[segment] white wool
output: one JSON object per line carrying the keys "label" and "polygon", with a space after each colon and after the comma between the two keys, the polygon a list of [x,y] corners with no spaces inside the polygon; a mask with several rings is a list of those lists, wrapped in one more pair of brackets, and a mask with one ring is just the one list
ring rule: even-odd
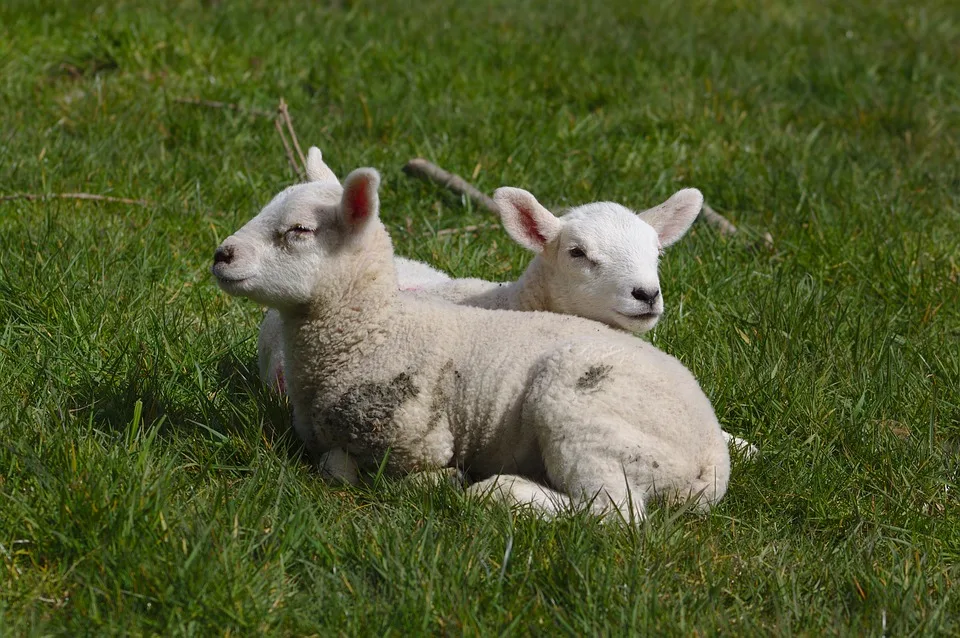
{"label": "white wool", "polygon": [[492,310],[456,306],[399,291],[390,239],[378,218],[378,174],[370,168],[351,172],[341,189],[328,182],[313,182],[288,188],[217,249],[213,271],[224,291],[279,309],[295,428],[315,457],[343,449],[363,468],[375,468],[385,456],[387,472],[397,474],[451,467],[463,468],[476,478],[518,474],[547,491],[528,490],[531,483],[505,476],[498,491],[548,514],[558,510],[547,495],[557,492],[577,506],[588,504],[597,512],[616,510],[627,518],[642,518],[649,498],[694,499],[702,509],[723,497],[729,478],[729,454],[710,403],[691,374],[674,358],[633,337],[580,317]]}
{"label": "white wool", "polygon": [[[285,390],[284,356],[282,344],[281,320],[277,310],[268,310],[260,327],[258,338],[258,365],[261,379],[264,384],[282,394]],[[408,289],[418,289],[431,285],[437,285],[450,280],[449,276],[424,263],[397,256],[395,262],[401,287]],[[306,171],[308,182],[323,183],[342,190],[338,178],[323,160],[321,150],[312,146],[307,153]]]}
{"label": "white wool", "polygon": [[[598,202],[577,207],[558,218],[540,204],[533,195],[521,189],[501,188],[495,194],[504,226],[512,238],[537,254],[517,282],[491,282],[478,279],[454,279],[426,264],[395,256],[400,289],[418,291],[460,304],[487,308],[553,312],[577,315],[632,332],[645,332],[653,328],[665,309],[658,277],[659,252],[682,237],[699,213],[704,198],[697,189],[683,189],[661,204],[638,214],[613,202]],[[259,332],[258,350],[261,378],[267,386],[283,388],[283,361],[278,316],[268,311]],[[323,162],[320,150],[313,147],[308,154],[307,171],[310,180],[340,184],[332,170]]]}
{"label": "white wool", "polygon": [[[527,311],[548,311],[593,319],[637,334],[654,328],[664,310],[664,298],[657,274],[661,250],[677,242],[687,231],[700,212],[704,196],[694,187],[680,190],[664,202],[638,214],[614,202],[597,202],[576,207],[559,217],[547,210],[526,190],[502,187],[494,194],[505,229],[514,240],[537,254],[516,282],[491,282],[474,278],[454,279],[424,263],[399,257],[394,258],[400,288],[470,306]],[[279,314],[269,310],[259,330],[258,353],[261,378],[265,384],[283,393],[283,356]],[[308,176],[321,176],[317,180],[339,183],[333,172],[324,164],[319,150],[312,147],[308,156]],[[746,457],[756,454],[757,448],[743,440],[723,432],[729,443]]]}
{"label": "white wool", "polygon": [[[258,337],[258,363],[260,378],[265,385],[282,394],[285,390],[284,357],[280,314],[275,310],[270,309],[266,312],[260,327]],[[394,258],[401,289],[418,290],[450,280],[449,276],[424,263],[399,257]]]}

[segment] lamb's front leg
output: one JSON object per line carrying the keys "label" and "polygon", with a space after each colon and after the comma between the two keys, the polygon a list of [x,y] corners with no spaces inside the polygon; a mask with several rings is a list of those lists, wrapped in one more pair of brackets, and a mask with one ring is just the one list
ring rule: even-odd
{"label": "lamb's front leg", "polygon": [[337,447],[322,454],[316,459],[316,463],[324,479],[336,484],[342,484],[355,486],[360,484],[358,463],[344,450]]}
{"label": "lamb's front leg", "polygon": [[564,511],[570,511],[572,506],[570,498],[564,494],[544,486],[524,477],[513,475],[496,475],[472,485],[465,491],[469,495],[483,497],[488,497],[497,502],[501,502],[511,506],[527,506],[540,515],[549,519]]}

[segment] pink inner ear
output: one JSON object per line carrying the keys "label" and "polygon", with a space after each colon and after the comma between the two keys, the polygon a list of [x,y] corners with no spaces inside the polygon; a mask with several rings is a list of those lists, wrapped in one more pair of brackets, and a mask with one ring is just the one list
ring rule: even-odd
{"label": "pink inner ear", "polygon": [[350,223],[355,223],[363,220],[369,215],[370,209],[370,199],[367,188],[351,188],[347,196],[347,205]]}
{"label": "pink inner ear", "polygon": [[518,207],[520,214],[520,218],[525,234],[530,238],[536,241],[538,245],[543,246],[546,242],[546,237],[540,231],[530,209]]}

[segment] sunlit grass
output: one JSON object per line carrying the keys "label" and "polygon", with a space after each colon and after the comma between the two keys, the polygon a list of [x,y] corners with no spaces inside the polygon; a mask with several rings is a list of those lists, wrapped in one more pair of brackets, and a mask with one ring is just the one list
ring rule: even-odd
{"label": "sunlit grass", "polygon": [[[618,3],[603,7],[576,3],[266,3],[251,1],[176,4],[13,2],[0,5],[0,194],[84,192],[148,200],[146,207],[61,200],[0,202],[0,627],[10,633],[560,634],[925,634],[958,632],[960,417],[960,66],[960,14],[948,3]],[[436,231],[492,221],[446,192],[404,176],[399,169],[412,156],[425,156],[489,192],[501,185],[523,186],[554,209],[603,198],[642,209],[692,185],[742,229],[728,238],[701,224],[666,254],[661,273],[668,313],[649,339],[685,362],[700,379],[726,429],[761,446],[756,463],[736,464],[728,496],[708,517],[657,509],[643,527],[629,531],[581,516],[547,523],[466,500],[457,489],[386,480],[360,490],[327,487],[300,456],[286,406],[260,388],[253,355],[261,309],[218,292],[207,271],[214,247],[294,178],[271,120],[248,113],[182,104],[185,96],[268,110],[285,98],[303,144],[317,144],[338,174],[366,164],[381,170],[383,215],[399,251],[465,277],[514,278],[529,258],[498,229],[438,235]]]}

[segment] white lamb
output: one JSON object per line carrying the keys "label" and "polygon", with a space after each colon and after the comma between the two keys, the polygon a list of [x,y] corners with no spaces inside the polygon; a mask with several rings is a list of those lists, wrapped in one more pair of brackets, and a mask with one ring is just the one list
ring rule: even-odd
{"label": "white lamb", "polygon": [[[394,260],[401,290],[414,290],[467,306],[528,311],[544,311],[583,316],[636,334],[653,329],[665,309],[658,277],[659,254],[685,234],[701,210],[704,196],[695,188],[682,189],[661,204],[638,214],[613,202],[598,202],[575,207],[559,218],[544,207],[526,190],[501,187],[495,197],[505,229],[516,242],[537,254],[516,282],[493,282],[477,279],[454,279],[426,264],[396,256]],[[258,336],[258,359],[261,378],[266,385],[284,392],[283,353],[279,314],[272,310],[266,314]],[[313,146],[307,154],[307,179],[339,183],[335,174],[324,162],[320,150]],[[724,432],[725,439],[747,457],[758,451],[747,441]]]}
{"label": "white lamb", "polygon": [[[394,260],[401,290],[418,290],[459,304],[486,308],[552,312],[577,315],[636,333],[652,330],[663,312],[664,306],[658,276],[659,253],[684,235],[700,211],[704,197],[696,188],[683,189],[658,206],[637,214],[613,202],[598,202],[575,207],[559,218],[539,204],[533,195],[522,189],[499,189],[497,200],[505,229],[514,240],[537,254],[517,282],[493,282],[477,279],[454,279],[426,264],[396,256]],[[267,385],[283,389],[283,365],[279,315],[269,310],[258,333],[258,356],[261,378]],[[334,172],[324,163],[320,150],[313,146],[307,154],[307,180],[339,182]]]}
{"label": "white lamb", "polygon": [[[282,393],[285,391],[284,363],[280,315],[274,310],[268,310],[261,325],[258,337],[258,365],[261,379],[264,384]],[[451,280],[448,275],[422,262],[395,256],[394,260],[401,288],[408,290],[444,283]],[[335,174],[323,160],[321,151],[316,147],[311,147],[308,152],[306,171],[308,182],[331,182],[339,185],[339,181]]]}
{"label": "white lamb", "polygon": [[729,453],[710,403],[689,371],[675,359],[643,341],[590,320],[554,314],[490,310],[453,305],[399,291],[390,238],[379,219],[378,172],[359,168],[340,185],[328,179],[288,187],[217,249],[212,270],[223,290],[278,309],[281,319],[288,385],[297,433],[315,456],[340,447],[364,468],[374,468],[386,457],[386,470],[394,475],[441,468],[462,468],[478,479],[508,473],[493,493],[503,499],[526,502],[548,515],[571,503],[640,520],[651,497],[690,499],[706,510],[726,493],[730,470]]}
{"label": "white lamb", "polygon": [[492,282],[476,279],[453,279],[421,286],[424,293],[440,297],[459,304],[486,308],[552,312],[582,316],[634,333],[647,332],[656,325],[664,309],[658,274],[659,257],[663,249],[673,244],[684,235],[699,213],[703,200],[701,193],[695,188],[683,189],[658,206],[638,214],[615,202],[597,202],[579,206],[558,217],[545,208],[527,191],[515,188],[499,188],[495,195],[503,225],[513,240],[537,254],[516,282]]}

